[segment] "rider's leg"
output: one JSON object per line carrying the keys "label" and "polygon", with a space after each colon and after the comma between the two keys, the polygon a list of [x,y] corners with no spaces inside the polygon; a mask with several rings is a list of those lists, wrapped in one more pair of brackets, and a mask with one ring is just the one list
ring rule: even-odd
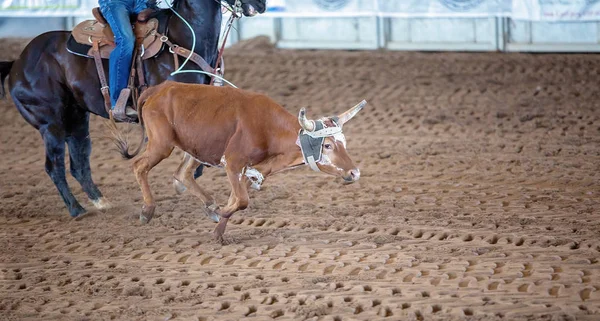
{"label": "rider's leg", "polygon": [[156,5],[156,1],[151,2],[146,0],[135,0],[134,12],[135,14],[139,14],[142,11],[150,7],[150,6],[155,7]]}
{"label": "rider's leg", "polygon": [[101,11],[112,29],[116,46],[110,55],[109,60],[109,85],[112,109],[114,109],[116,102],[119,97],[121,90],[127,87],[135,40],[130,21],[130,13],[134,9],[127,1],[112,0],[101,2]]}

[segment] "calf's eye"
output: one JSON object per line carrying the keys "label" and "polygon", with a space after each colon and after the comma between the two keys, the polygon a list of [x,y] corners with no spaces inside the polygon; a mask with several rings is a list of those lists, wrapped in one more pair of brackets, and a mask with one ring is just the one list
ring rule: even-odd
{"label": "calf's eye", "polygon": [[332,149],[332,145],[330,144],[324,144],[324,148],[327,149]]}

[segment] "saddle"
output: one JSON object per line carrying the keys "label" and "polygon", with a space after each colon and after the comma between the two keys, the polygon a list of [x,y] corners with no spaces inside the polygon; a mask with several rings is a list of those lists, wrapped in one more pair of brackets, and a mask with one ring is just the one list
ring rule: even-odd
{"label": "saddle", "polygon": [[[95,20],[87,20],[82,22],[75,26],[71,33],[67,48],[72,53],[92,58],[93,43],[98,42],[100,57],[107,60],[115,47],[114,40],[114,34],[98,8],[94,8],[92,12],[94,16]],[[152,9],[146,9],[132,19],[133,29],[136,40],[136,48],[140,46],[143,51],[142,59],[148,59],[158,54],[162,48],[163,43],[156,34],[159,32],[159,20],[155,17],[159,12]]]}
{"label": "saddle", "polygon": [[[172,15],[164,10],[145,9],[136,16],[131,17],[132,26],[136,40],[134,54],[127,88],[121,91],[113,111],[111,105],[109,89],[102,59],[108,59],[115,46],[113,32],[98,8],[91,9],[95,20],[86,20],[74,27],[67,42],[67,50],[74,54],[94,59],[101,85],[100,89],[104,99],[105,109],[110,116],[119,121],[133,122],[137,121],[137,99],[141,93],[147,86],[144,75],[144,66],[141,61],[160,54],[165,43],[173,55],[175,68],[179,68],[179,61],[178,56],[189,58],[203,70],[210,73],[216,71],[198,54],[171,42],[167,36],[168,19]],[[126,106],[128,101],[132,101],[133,116],[126,112],[130,108]],[[222,68],[218,71],[222,76]]]}

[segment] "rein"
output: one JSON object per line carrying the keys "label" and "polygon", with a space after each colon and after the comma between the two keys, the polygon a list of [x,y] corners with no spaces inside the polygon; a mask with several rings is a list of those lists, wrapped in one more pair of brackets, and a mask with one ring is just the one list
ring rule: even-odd
{"label": "rein", "polygon": [[[236,13],[232,13],[228,21],[226,30],[221,47],[218,53],[217,60],[215,66],[215,72],[219,72],[222,76],[224,73],[224,68],[222,68],[223,63],[222,62],[222,57],[225,47],[226,42],[234,20],[234,19],[239,18]],[[215,80],[214,76],[211,80],[210,85],[214,85]],[[237,88],[237,87],[230,83],[233,87]],[[235,2],[238,3],[239,0]]]}

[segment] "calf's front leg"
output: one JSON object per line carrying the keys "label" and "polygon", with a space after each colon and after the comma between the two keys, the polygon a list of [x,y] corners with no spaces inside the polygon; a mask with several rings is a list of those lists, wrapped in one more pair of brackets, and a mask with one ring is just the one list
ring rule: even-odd
{"label": "calf's front leg", "polygon": [[232,188],[229,200],[227,206],[217,211],[221,217],[221,218],[214,231],[215,239],[223,243],[223,235],[225,231],[228,220],[236,211],[246,209],[249,203],[249,198],[247,188],[247,178],[242,175],[242,169],[234,170],[227,166],[226,170],[228,179]]}

